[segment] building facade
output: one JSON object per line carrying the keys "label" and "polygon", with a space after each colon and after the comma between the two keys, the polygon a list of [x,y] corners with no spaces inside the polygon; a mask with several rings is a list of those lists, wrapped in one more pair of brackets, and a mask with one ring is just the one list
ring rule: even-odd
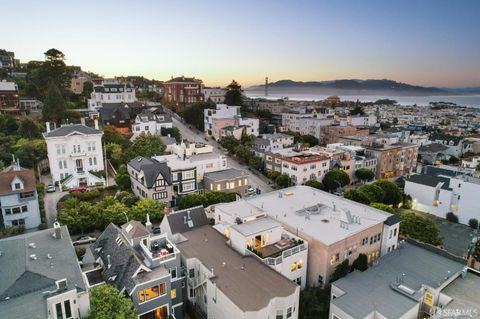
{"label": "building facade", "polygon": [[67,188],[82,185],[92,186],[97,184],[101,185],[105,185],[105,179],[98,174],[105,169],[104,164],[103,156],[102,137],[103,133],[98,126],[98,120],[95,120],[95,127],[74,124],[62,126],[51,131],[49,122],[46,123],[47,130],[43,135],[46,142],[50,169],[53,182]]}
{"label": "building facade", "polygon": [[204,96],[204,100],[207,101],[211,101],[217,104],[220,103],[224,103],[225,97],[227,90],[228,89],[217,87],[205,87],[201,89]]}
{"label": "building facade", "polygon": [[92,94],[91,92],[91,97],[88,101],[88,106],[89,110],[94,111],[102,107],[105,102],[105,104],[112,103],[132,103],[136,101],[135,91],[133,87],[130,83],[121,83],[116,80],[110,79],[104,80],[101,84],[95,85]]}
{"label": "building facade", "polygon": [[159,114],[155,114],[149,111],[144,110],[144,111],[136,116],[135,121],[132,125],[133,138],[135,138],[141,134],[146,134],[161,135],[162,129],[166,129],[173,128],[172,120],[169,114],[163,113]]}
{"label": "building facade", "polygon": [[246,196],[248,192],[249,182],[249,175],[243,171],[238,170],[233,168],[228,169],[214,172],[205,173],[203,179],[204,191],[210,191],[232,193],[236,193],[242,196]]}
{"label": "building facade", "polygon": [[185,109],[188,105],[195,103],[204,101],[204,96],[202,92],[203,84],[201,80],[193,78],[189,78],[182,76],[174,78],[165,82],[164,83],[164,96],[167,102],[173,104],[175,111],[181,111]]}
{"label": "building facade", "polygon": [[13,82],[8,82],[3,79],[0,83],[0,113],[5,114],[13,114],[13,115],[21,113],[20,102],[18,92],[18,88],[17,84]]}
{"label": "building facade", "polygon": [[33,170],[22,168],[17,161],[0,172],[0,206],[2,217],[2,227],[24,227],[28,229],[36,228],[40,225],[41,221],[35,175]]}

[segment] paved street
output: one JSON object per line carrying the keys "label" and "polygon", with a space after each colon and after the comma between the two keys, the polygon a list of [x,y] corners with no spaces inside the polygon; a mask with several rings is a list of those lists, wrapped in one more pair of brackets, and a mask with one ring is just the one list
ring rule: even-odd
{"label": "paved street", "polygon": [[[185,138],[192,142],[207,142],[214,147],[214,153],[226,155],[228,158],[228,165],[229,167],[247,171],[248,167],[241,164],[233,158],[221,147],[219,143],[210,138],[206,141],[206,136],[201,132],[192,127],[193,128],[189,128],[185,123],[181,122],[181,119],[177,114],[173,113],[172,116],[172,121],[174,126],[179,128],[183,138]],[[263,192],[261,193],[272,191],[272,187],[267,184],[268,179],[261,175],[256,175],[249,171],[250,175],[250,185],[254,188],[258,188]]]}
{"label": "paved street", "polygon": [[57,191],[53,193],[46,193],[44,198],[45,204],[46,221],[49,228],[52,227],[57,217],[57,204],[60,199],[68,193],[67,191],[61,192],[60,192],[57,187]]}

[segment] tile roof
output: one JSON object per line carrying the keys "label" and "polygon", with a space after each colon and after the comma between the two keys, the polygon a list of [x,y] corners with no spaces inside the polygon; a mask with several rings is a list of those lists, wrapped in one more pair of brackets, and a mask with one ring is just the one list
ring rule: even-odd
{"label": "tile roof", "polygon": [[149,235],[150,234],[146,228],[143,224],[135,220],[132,220],[128,222],[122,225],[121,224],[121,228],[124,232],[130,239],[134,239],[144,237]]}
{"label": "tile roof", "polygon": [[299,290],[299,286],[264,264],[252,256],[244,257],[226,244],[227,238],[208,225],[186,232],[182,234],[187,240],[176,245],[186,258],[197,258],[208,269],[214,269],[214,277],[209,279],[239,308],[244,312],[253,311],[257,311],[268,306],[272,299],[277,297],[281,298],[290,296],[294,294]]}
{"label": "tile roof", "polygon": [[149,188],[153,187],[154,184],[159,174],[161,174],[165,181],[169,184],[171,184],[171,173],[169,168],[165,162],[160,162],[153,158],[151,159],[141,156],[137,156],[128,163],[128,165],[135,169],[135,170],[139,172],[143,172],[145,179],[146,186]]}
{"label": "tile roof", "polygon": [[[0,172],[0,195],[28,192],[34,191],[36,188],[36,180],[34,172],[32,169],[20,168],[19,170],[15,170],[15,165],[10,165]],[[17,176],[23,181],[24,185],[24,189],[18,190],[12,190],[11,183],[16,176]]]}

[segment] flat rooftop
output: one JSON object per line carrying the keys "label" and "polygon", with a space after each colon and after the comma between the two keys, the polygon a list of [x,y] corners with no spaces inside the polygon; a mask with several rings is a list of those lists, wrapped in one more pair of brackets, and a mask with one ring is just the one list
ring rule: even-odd
{"label": "flat rooftop", "polygon": [[480,284],[480,274],[475,274],[471,272],[467,272],[466,278],[459,278],[446,287],[442,292],[454,300],[445,307],[448,309],[475,309],[479,310],[480,300],[480,295],[478,291]]}
{"label": "flat rooftop", "polygon": [[213,269],[214,276],[210,280],[234,303],[244,312],[251,311],[257,311],[266,307],[274,297],[286,297],[296,293],[299,286],[267,266],[252,256],[243,256],[227,245],[227,238],[208,225],[181,234],[188,240],[177,244],[177,246],[186,258],[196,258],[200,260],[203,265],[209,269]]}
{"label": "flat rooftop", "polygon": [[[396,250],[383,256],[378,260],[378,264],[369,268],[364,272],[356,271],[336,281],[332,284],[346,293],[330,302],[355,318],[363,318],[375,311],[387,318],[399,318],[416,305],[423,295],[420,291],[423,284],[436,289],[448,279],[463,270],[465,264],[440,254],[440,249],[436,249],[439,253],[433,252],[434,248],[426,249],[419,246],[406,242]],[[399,281],[406,289],[395,289],[391,286],[398,286]],[[454,283],[465,279],[457,278]]]}
{"label": "flat rooftop", "polygon": [[382,224],[391,214],[311,187],[305,186],[296,186],[266,193],[250,198],[216,206],[223,211],[235,216],[244,217],[263,212],[277,221],[296,229],[318,240],[327,245],[333,244],[371,227],[378,224]]}
{"label": "flat rooftop", "polygon": [[281,223],[269,217],[263,217],[246,223],[238,224],[231,226],[231,228],[237,231],[241,234],[245,236],[250,236],[262,232],[279,227],[281,227]]}
{"label": "flat rooftop", "polygon": [[246,172],[233,168],[229,168],[225,170],[224,170],[206,173],[205,172],[204,178],[207,178],[213,181],[220,181],[229,180],[241,177],[245,177],[249,176]]}

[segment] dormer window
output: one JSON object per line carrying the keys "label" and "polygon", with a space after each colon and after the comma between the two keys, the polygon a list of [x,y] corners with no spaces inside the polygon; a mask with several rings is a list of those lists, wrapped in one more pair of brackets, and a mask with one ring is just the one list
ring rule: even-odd
{"label": "dormer window", "polygon": [[21,183],[15,183],[14,185],[14,189],[17,190],[21,189],[22,187],[21,188]]}

